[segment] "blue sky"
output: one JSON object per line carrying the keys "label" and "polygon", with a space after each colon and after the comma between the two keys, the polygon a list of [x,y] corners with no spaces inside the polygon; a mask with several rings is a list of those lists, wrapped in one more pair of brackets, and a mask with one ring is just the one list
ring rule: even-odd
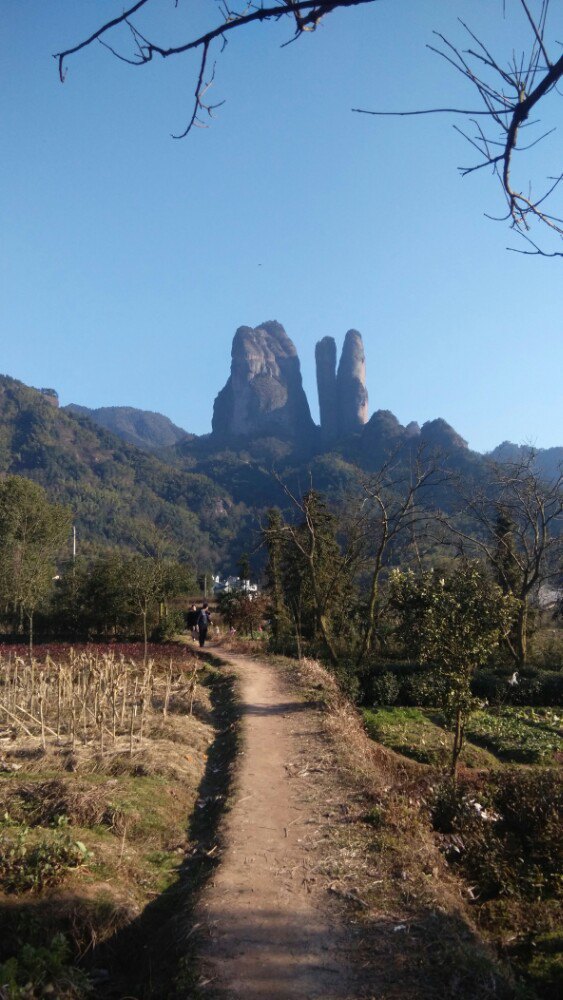
{"label": "blue sky", "polygon": [[[505,252],[515,241],[504,225],[484,218],[502,209],[496,186],[485,171],[461,180],[456,167],[472,161],[472,153],[444,116],[397,120],[352,114],[351,107],[409,109],[454,103],[475,108],[475,97],[450,67],[426,49],[434,28],[462,41],[458,14],[501,52],[521,41],[513,22],[502,21],[502,0],[381,0],[365,8],[333,14],[318,31],[283,49],[290,25],[257,26],[234,36],[217,62],[214,100],[227,99],[208,130],[197,130],[181,142],[169,137],[188,123],[197,58],[160,61],[141,69],[128,68],[97,46],[69,60],[66,84],[60,85],[52,53],[76,43],[122,6],[109,0],[4,0],[0,10],[0,65],[2,145],[0,180],[2,324],[0,370],[31,385],[56,387],[63,404],[128,405],[159,411],[195,434],[210,431],[213,400],[229,375],[231,339],[238,326],[279,319],[297,347],[313,416],[317,416],[313,345],[328,334],[340,343],[351,326],[362,332],[366,349],[370,410],[391,409],[403,423],[445,417],[477,450],[486,451],[505,439],[545,446],[563,445],[561,262]],[[142,25],[167,42],[209,23],[215,3],[158,0]],[[556,134],[532,154],[547,174],[562,169],[561,137]],[[554,37],[563,37],[563,10],[554,6]]]}

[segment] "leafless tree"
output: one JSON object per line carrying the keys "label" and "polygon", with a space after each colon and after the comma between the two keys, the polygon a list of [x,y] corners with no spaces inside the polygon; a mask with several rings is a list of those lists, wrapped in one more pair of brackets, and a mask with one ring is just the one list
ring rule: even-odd
{"label": "leafless tree", "polygon": [[518,666],[526,663],[530,602],[541,586],[559,577],[563,570],[563,470],[550,482],[545,482],[535,468],[532,449],[519,463],[490,464],[487,484],[467,496],[460,485],[461,504],[456,519],[441,514],[441,522],[450,540],[460,553],[472,556],[480,554],[487,559],[505,593],[511,594],[519,602],[515,631],[507,641],[511,653]]}
{"label": "leafless tree", "polygon": [[361,480],[361,498],[359,502],[362,517],[356,519],[355,533],[362,535],[363,562],[368,572],[369,581],[365,627],[357,662],[363,662],[372,648],[377,632],[380,614],[380,581],[393,549],[406,539],[416,560],[421,563],[420,545],[435,515],[429,502],[433,491],[449,479],[451,475],[443,469],[441,459],[421,444],[411,460],[409,469],[403,450],[388,458],[379,471],[370,477]]}
{"label": "leafless tree", "polygon": [[[528,138],[529,130],[539,123],[531,118],[556,88],[563,75],[563,54],[557,58],[552,53],[559,43],[548,30],[549,0],[498,0],[503,9],[510,3],[506,16],[515,17],[516,6],[528,25],[530,42],[527,50],[518,56],[514,51],[505,63],[461,21],[470,45],[464,50],[436,31],[437,42],[429,47],[463,75],[478,96],[481,106],[474,110],[462,108],[433,108],[428,110],[400,111],[398,115],[446,113],[469,120],[475,130],[474,135],[455,125],[478,154],[477,162],[459,169],[464,176],[489,166],[500,184],[506,203],[504,218],[527,242],[528,249],[519,252],[561,257],[563,250],[549,251],[540,247],[531,237],[532,222],[540,223],[559,242],[563,237],[563,218],[553,207],[553,198],[563,176],[557,168],[542,185],[520,184],[513,179],[513,167],[516,154],[529,150],[555,129],[548,129],[537,136]],[[155,5],[155,0],[138,0],[125,10],[101,24],[97,30],[74,45],[56,54],[60,79],[64,81],[69,58],[96,43],[101,44],[120,60],[137,67],[151,63],[155,57],[166,58],[197,52],[199,60],[195,81],[192,109],[186,126],[175,138],[185,137],[194,127],[205,127],[223,101],[214,102],[209,98],[215,77],[215,53],[223,50],[232,32],[255,23],[291,21],[292,29],[285,45],[316,29],[331,12],[376,2],[372,0],[281,0],[269,5],[251,2],[241,9],[234,9],[224,0],[215,6],[217,21],[208,31],[173,45],[164,45],[146,36],[139,26],[137,15]],[[360,113],[381,115],[396,114],[385,109],[378,111],[355,108]],[[130,42],[126,45],[121,32],[125,27]],[[173,0],[175,6],[180,6],[180,0]]]}
{"label": "leafless tree", "polygon": [[367,516],[363,511],[350,517],[340,516],[339,522],[343,530],[344,540],[341,546],[335,543],[331,555],[330,565],[326,565],[326,554],[322,555],[323,541],[322,524],[326,510],[322,497],[312,487],[300,498],[275,474],[277,480],[290,503],[292,514],[298,516],[298,524],[288,519],[281,521],[278,531],[298,556],[306,570],[311,591],[318,630],[326,647],[331,663],[336,667],[340,661],[334,637],[331,633],[330,612],[334,603],[339,581],[352,575],[360,559],[362,544],[361,526]]}
{"label": "leafless tree", "polygon": [[[541,248],[530,236],[533,222],[548,229],[558,244],[563,237],[563,217],[553,206],[553,197],[563,178],[563,172],[558,168],[541,183],[514,181],[515,156],[529,150],[555,131],[555,127],[544,130],[539,120],[532,117],[537,114],[539,105],[553,92],[561,96],[557,86],[563,75],[563,55],[555,56],[553,50],[561,47],[561,41],[551,36],[548,27],[550,0],[514,0],[526,21],[529,29],[529,45],[526,51],[517,54],[514,48],[505,65],[464,21],[460,21],[469,47],[461,49],[439,32],[435,32],[437,43],[428,47],[445,60],[466,79],[480,100],[480,106],[475,110],[460,108],[439,108],[401,112],[354,110],[366,114],[399,116],[444,113],[467,119],[476,131],[472,134],[455,123],[454,128],[467,140],[477,154],[477,162],[459,168],[463,177],[488,167],[499,182],[506,204],[506,213],[497,221],[508,221],[512,229],[526,240],[529,249],[507,248],[518,252],[544,256],[563,257],[563,251],[558,249],[551,251]],[[538,126],[539,134],[533,131]]]}

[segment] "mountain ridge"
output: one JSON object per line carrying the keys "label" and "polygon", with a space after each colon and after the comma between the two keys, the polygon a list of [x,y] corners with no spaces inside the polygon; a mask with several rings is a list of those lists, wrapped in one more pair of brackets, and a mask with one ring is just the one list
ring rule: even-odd
{"label": "mountain ridge", "polygon": [[116,434],[129,443],[148,450],[157,451],[162,448],[171,447],[183,438],[193,436],[173,423],[168,417],[158,412],[122,405],[91,408],[74,403],[62,407],[63,411],[86,417],[102,427]]}
{"label": "mountain ridge", "polygon": [[[297,350],[279,322],[269,321],[256,328],[239,327],[233,342],[231,375],[215,399],[213,430],[208,435],[190,435],[162,414],[126,406],[90,408],[75,404],[59,407],[56,389],[34,389],[8,376],[0,376],[0,475],[21,474],[43,484],[52,499],[72,506],[82,542],[91,547],[115,545],[146,551],[148,538],[157,531],[171,539],[180,558],[206,570],[235,571],[240,555],[260,549],[260,527],[267,507],[288,505],[279,477],[298,495],[311,483],[335,503],[354,492],[359,477],[374,474],[392,457],[395,469],[406,475],[421,456],[424,461],[438,455],[441,463],[464,477],[468,489],[484,481],[488,461],[526,461],[532,449],[505,441],[486,456],[470,449],[462,436],[442,416],[424,423],[402,425],[392,411],[379,409],[368,415],[364,352],[361,336],[355,329],[347,332],[338,370],[336,343],[328,336],[317,344],[316,354],[322,425],[314,424],[303,388]],[[536,466],[550,479],[563,459],[563,448],[537,449]],[[447,488],[437,491],[432,501],[446,509],[451,499]]]}

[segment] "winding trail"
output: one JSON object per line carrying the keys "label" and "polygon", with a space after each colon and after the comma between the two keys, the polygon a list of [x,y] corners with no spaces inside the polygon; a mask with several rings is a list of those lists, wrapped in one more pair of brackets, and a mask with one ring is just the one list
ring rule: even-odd
{"label": "winding trail", "polygon": [[291,1000],[295,998],[345,1000],[358,997],[353,970],[349,964],[350,936],[316,871],[322,855],[322,812],[330,798],[330,776],[324,737],[318,711],[291,693],[283,676],[270,664],[242,656],[227,656],[239,677],[243,717],[243,740],[233,805],[224,822],[225,850],[214,877],[203,897],[199,918],[209,929],[203,959],[210,990],[219,997],[258,1000]]}

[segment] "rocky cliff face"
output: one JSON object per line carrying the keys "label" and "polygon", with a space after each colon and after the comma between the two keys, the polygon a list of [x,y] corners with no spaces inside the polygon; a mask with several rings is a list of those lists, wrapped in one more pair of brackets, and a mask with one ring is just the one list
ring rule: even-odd
{"label": "rocky cliff face", "polygon": [[326,336],[316,344],[315,353],[317,382],[319,402],[321,430],[323,443],[330,444],[338,438],[338,406],[336,372],[337,351],[335,342],[332,337]]}
{"label": "rocky cliff face", "polygon": [[224,438],[269,436],[306,442],[314,434],[315,428],[303,388],[299,359],[294,345],[281,325],[275,321],[268,321],[255,328],[239,327],[233,341],[231,371],[228,381],[215,400],[212,424],[213,433]]}
{"label": "rocky cliff face", "polygon": [[[233,340],[231,370],[228,381],[215,400],[212,424],[213,434],[223,439],[272,437],[308,447],[319,433],[312,420],[302,383],[299,359],[294,345],[281,325],[275,321],[268,321],[254,329],[244,326],[238,329]],[[334,338],[324,337],[316,346],[316,363],[321,421],[321,437],[324,445],[330,445],[339,438],[362,430],[367,420],[367,393],[365,383],[365,359],[362,339],[358,331],[350,330],[346,335],[338,370],[336,366],[337,352]]]}
{"label": "rocky cliff face", "polygon": [[356,330],[349,330],[346,335],[337,373],[336,372],[336,345],[333,338],[326,337],[316,344],[316,366],[322,438],[326,445],[339,438],[362,430],[368,419],[368,398],[366,384],[365,354],[361,335]]}
{"label": "rocky cliff face", "polygon": [[368,398],[366,386],[366,378],[365,357],[362,338],[357,330],[349,330],[346,335],[337,374],[338,412],[339,432],[343,435],[360,431],[368,420]]}

